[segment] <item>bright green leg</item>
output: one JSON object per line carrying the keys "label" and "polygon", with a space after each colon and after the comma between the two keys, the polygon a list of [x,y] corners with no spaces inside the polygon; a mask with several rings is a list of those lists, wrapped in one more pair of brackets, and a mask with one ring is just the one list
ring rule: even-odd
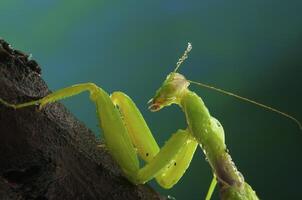
{"label": "bright green leg", "polygon": [[[154,158],[142,168],[139,170],[137,176],[139,183],[144,183],[148,181],[154,177],[162,174],[164,175],[168,168],[169,169],[177,166],[177,164],[178,156],[182,154],[187,149],[192,145],[194,146],[196,142],[195,141],[194,139],[187,131],[183,130],[179,130],[174,134],[173,134],[169,140],[168,140],[160,151]],[[176,168],[174,169],[176,177],[178,176]]]}
{"label": "bright green leg", "polygon": [[[134,145],[140,157],[148,163],[150,163],[160,150],[152,134],[140,112],[137,108],[134,102],[125,94],[121,92],[114,92],[111,96],[113,102],[119,109],[123,120]],[[184,174],[190,163],[197,146],[196,142],[190,139],[192,141],[184,145],[182,149],[177,155],[174,159],[174,164],[170,166],[165,168],[156,178],[157,182],[164,188],[169,188],[173,187],[182,176]]]}
{"label": "bright green leg", "polygon": [[194,140],[190,140],[190,143],[185,144],[182,151],[178,154],[175,158],[174,164],[168,168],[161,174],[156,178],[157,182],[163,187],[167,189],[172,188],[180,179],[184,174],[186,170],[189,166],[195,152],[198,143]]}
{"label": "bright green leg", "polygon": [[131,139],[139,155],[144,161],[149,162],[157,155],[160,149],[149,128],[142,115],[138,109],[133,101],[125,94],[121,92],[114,92],[111,96],[112,101],[114,105],[118,107],[119,111],[127,129]]}
{"label": "bright green leg", "polygon": [[190,130],[198,142],[201,146],[207,158],[212,170],[220,184],[220,195],[222,199],[230,199],[251,200],[258,199],[257,195],[249,185],[245,181],[242,175],[237,169],[228,152],[224,139],[224,132],[222,127],[218,120],[214,119],[210,114],[204,103],[200,97],[196,94],[188,90],[183,96],[180,105],[186,116],[187,123]]}
{"label": "bright green leg", "polygon": [[217,183],[217,181],[215,175],[214,175],[211,182],[210,186],[208,190],[208,192],[206,196],[205,200],[210,200],[211,198]]}

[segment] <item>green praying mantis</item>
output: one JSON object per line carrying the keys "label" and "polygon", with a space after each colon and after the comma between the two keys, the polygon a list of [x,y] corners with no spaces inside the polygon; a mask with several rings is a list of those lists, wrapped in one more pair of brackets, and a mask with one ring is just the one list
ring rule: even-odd
{"label": "green praying mantis", "polygon": [[[220,197],[224,200],[254,200],[258,199],[257,195],[250,185],[245,181],[242,175],[237,169],[231,158],[226,147],[223,127],[218,120],[211,116],[201,97],[189,89],[189,84],[196,84],[203,87],[209,88],[257,105],[278,113],[295,121],[301,129],[301,123],[293,117],[285,113],[254,101],[220,89],[201,83],[189,80],[177,71],[188,55],[192,48],[189,42],[188,47],[178,61],[173,72],[171,72],[161,86],[156,92],[154,97],[148,102],[150,111],[155,112],[165,107],[175,104],[179,106],[184,113],[186,118],[187,126],[185,130],[180,129],[175,132],[165,144],[162,148],[159,147],[142,115],[131,98],[121,92],[114,92],[110,95],[101,88],[92,83],[84,83],[71,86],[54,92],[41,99],[16,105],[8,103],[0,98],[1,103],[12,108],[17,109],[38,104],[41,110],[45,105],[58,100],[76,95],[85,91],[90,92],[90,99],[95,103],[98,117],[105,141],[106,146],[114,159],[118,164],[127,179],[134,184],[143,184],[152,179],[155,178],[159,185],[167,189],[173,187],[180,179],[188,168],[198,144],[201,147],[209,163],[213,173],[213,178],[205,198],[206,200],[210,200],[216,184],[219,183],[220,189]],[[145,161],[145,165],[140,168],[138,156]]]}

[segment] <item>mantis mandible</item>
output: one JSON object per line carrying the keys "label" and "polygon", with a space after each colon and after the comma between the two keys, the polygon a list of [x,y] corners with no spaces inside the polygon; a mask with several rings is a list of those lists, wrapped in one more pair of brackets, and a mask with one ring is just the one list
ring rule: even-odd
{"label": "mantis mandible", "polygon": [[[175,104],[181,108],[185,115],[187,124],[187,128],[184,130],[179,129],[170,138],[161,149],[159,147],[145,121],[142,115],[131,98],[121,92],[115,92],[110,95],[101,88],[92,83],[84,83],[75,85],[56,91],[41,99],[25,103],[14,105],[0,99],[0,102],[10,107],[17,109],[38,104],[41,110],[47,104],[65,98],[76,95],[85,91],[90,92],[90,99],[95,103],[100,126],[103,131],[105,143],[110,153],[122,170],[126,178],[134,184],[143,184],[154,178],[164,188],[171,188],[178,182],[188,168],[198,144],[201,147],[212,169],[213,178],[205,200],[210,199],[215,187],[218,181],[220,188],[220,195],[223,200],[231,199],[246,200],[254,200],[258,199],[257,195],[249,184],[244,179],[242,175],[237,169],[231,158],[226,147],[223,127],[218,120],[211,116],[202,99],[195,93],[188,88],[190,83],[209,88],[257,105],[278,113],[287,117],[293,120],[301,127],[301,123],[291,116],[287,114],[270,107],[226,91],[211,86],[186,79],[183,75],[177,72],[180,66],[188,56],[192,48],[189,42],[188,46],[183,55],[178,61],[173,72],[171,72],[161,86],[156,92],[154,97],[148,102],[150,111],[155,112],[165,107]],[[146,165],[140,168],[138,156],[145,161]]]}

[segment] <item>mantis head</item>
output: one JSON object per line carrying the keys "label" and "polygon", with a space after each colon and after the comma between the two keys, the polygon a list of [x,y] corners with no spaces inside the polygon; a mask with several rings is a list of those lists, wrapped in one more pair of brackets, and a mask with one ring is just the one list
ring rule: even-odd
{"label": "mantis head", "polygon": [[173,72],[170,73],[166,78],[162,85],[156,92],[155,96],[151,99],[149,100],[148,104],[150,104],[149,109],[150,111],[155,112],[166,106],[168,106],[174,103],[179,103],[180,99],[183,94],[187,89],[190,83],[182,74],[177,73],[177,71],[181,64],[187,59],[189,51],[190,52],[192,48],[191,42],[190,44],[189,42],[187,48],[182,56],[181,56],[176,64],[176,67]]}
{"label": "mantis head", "polygon": [[156,92],[155,96],[149,100],[148,104],[150,104],[149,109],[150,111],[154,112],[158,111],[164,107],[170,105],[174,103],[179,104],[183,94],[185,94],[190,83],[222,93],[253,104],[263,108],[279,114],[292,120],[299,126],[300,130],[302,130],[302,123],[292,116],[279,110],[255,101],[248,98],[243,97],[228,91],[221,89],[202,83],[186,79],[183,75],[177,72],[181,64],[188,58],[188,54],[192,49],[191,43],[188,43],[187,48],[184,53],[179,59],[173,72],[170,73],[165,80],[162,85]]}
{"label": "mantis head", "polygon": [[155,96],[151,99],[149,100],[148,105],[150,102],[149,110],[153,112],[159,111],[162,107],[168,106],[174,103],[178,103],[180,99],[183,94],[187,89],[190,83],[186,79],[183,75],[175,72],[171,72],[163,83],[161,87],[157,90]]}

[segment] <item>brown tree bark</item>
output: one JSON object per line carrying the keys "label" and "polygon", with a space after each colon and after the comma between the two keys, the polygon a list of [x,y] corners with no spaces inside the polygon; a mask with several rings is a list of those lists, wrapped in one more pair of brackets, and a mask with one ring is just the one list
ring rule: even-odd
{"label": "brown tree bark", "polygon": [[[118,167],[106,150],[96,146],[101,143],[96,140],[93,133],[67,111],[61,103],[52,103],[40,110],[35,106],[15,110],[0,104],[0,199],[73,199],[124,200],[153,200],[165,199],[147,185],[136,186],[128,182],[122,175]],[[41,77],[41,70],[36,61],[29,59],[27,55],[17,50],[13,50],[4,40],[0,39],[0,97],[4,100],[15,104],[41,98],[50,92]]]}

